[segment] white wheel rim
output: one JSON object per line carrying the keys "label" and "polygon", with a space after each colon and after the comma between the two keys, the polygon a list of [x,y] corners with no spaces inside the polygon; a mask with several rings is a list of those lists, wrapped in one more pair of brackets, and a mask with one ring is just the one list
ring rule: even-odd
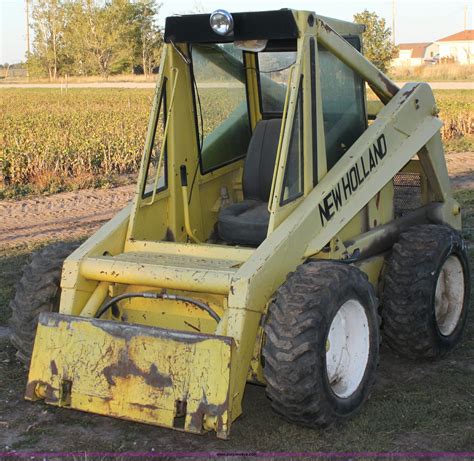
{"label": "white wheel rim", "polygon": [[464,281],[464,274],[462,265],[458,257],[451,255],[447,259],[443,265],[439,274],[436,286],[435,297],[435,316],[438,327],[442,335],[447,336],[453,332],[458,324],[463,307],[465,286]]}
{"label": "white wheel rim", "polygon": [[330,327],[326,347],[326,366],[328,379],[333,392],[340,398],[346,398],[352,395],[359,386],[362,380],[367,366],[370,346],[370,336],[367,316],[361,302],[352,299],[347,301],[340,307],[333,320]]}

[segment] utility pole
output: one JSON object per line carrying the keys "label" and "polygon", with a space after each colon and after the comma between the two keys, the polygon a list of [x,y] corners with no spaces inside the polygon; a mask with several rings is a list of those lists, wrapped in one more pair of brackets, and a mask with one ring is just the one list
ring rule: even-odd
{"label": "utility pole", "polygon": [[468,4],[466,3],[464,7],[464,30],[467,30],[468,28]]}
{"label": "utility pole", "polygon": [[29,58],[30,50],[30,33],[29,16],[30,18],[29,11],[29,4],[30,0],[26,0],[26,30],[27,46],[27,50],[28,56]]}
{"label": "utility pole", "polygon": [[395,35],[396,17],[396,0],[392,0],[392,35],[393,43],[395,46],[396,39]]}
{"label": "utility pole", "polygon": [[30,58],[30,51],[31,53],[30,46],[30,30],[29,17],[30,19],[29,10],[29,4],[30,0],[26,0],[26,29],[27,49],[27,67],[26,65],[27,72],[27,76],[29,79],[28,62]]}

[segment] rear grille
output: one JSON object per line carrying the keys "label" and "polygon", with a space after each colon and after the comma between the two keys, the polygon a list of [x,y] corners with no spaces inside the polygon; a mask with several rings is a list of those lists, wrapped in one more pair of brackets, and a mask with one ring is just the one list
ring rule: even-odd
{"label": "rear grille", "polygon": [[419,173],[401,172],[395,175],[393,180],[394,186],[394,208],[395,218],[399,218],[416,209],[422,206],[421,199],[421,178]]}

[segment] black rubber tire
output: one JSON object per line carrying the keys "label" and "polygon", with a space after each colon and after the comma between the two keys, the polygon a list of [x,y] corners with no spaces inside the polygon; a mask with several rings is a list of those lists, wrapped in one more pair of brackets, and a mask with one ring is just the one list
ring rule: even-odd
{"label": "black rubber tire", "polygon": [[[296,271],[288,276],[287,280],[279,289],[274,300],[269,307],[265,325],[265,340],[262,351],[264,360],[264,373],[267,383],[266,391],[273,409],[289,421],[306,426],[326,426],[338,418],[348,417],[358,410],[368,397],[374,380],[379,354],[379,321],[377,311],[377,300],[373,289],[364,273],[357,268],[349,265],[330,261],[314,261],[299,266]],[[340,307],[349,299],[356,299],[361,303],[367,315],[370,339],[367,365],[362,379],[356,390],[346,398],[341,398],[334,393],[329,382],[326,366],[326,345],[331,323]]]}
{"label": "black rubber tire", "polygon": [[[386,263],[382,309],[383,333],[390,347],[399,354],[411,359],[430,359],[440,357],[452,350],[461,339],[466,320],[470,296],[470,281],[468,257],[465,243],[457,231],[445,225],[429,224],[414,226],[402,233]],[[435,293],[438,276],[445,261],[452,255],[457,256],[462,266],[464,274],[464,301],[458,324],[450,335],[445,336],[440,332],[435,315]]]}
{"label": "black rubber tire", "polygon": [[24,267],[22,276],[16,287],[15,297],[11,301],[9,306],[12,312],[10,323],[10,338],[12,343],[17,350],[17,358],[27,366],[30,362],[39,315],[43,312],[57,312],[59,308],[60,294],[60,281],[63,262],[79,245],[78,243],[58,243],[47,246],[32,255],[31,262]]}

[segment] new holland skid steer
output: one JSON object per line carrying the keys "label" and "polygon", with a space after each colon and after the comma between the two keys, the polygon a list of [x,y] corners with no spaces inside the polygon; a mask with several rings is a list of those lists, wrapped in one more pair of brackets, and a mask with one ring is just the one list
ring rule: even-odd
{"label": "new holland skid steer", "polygon": [[[310,426],[324,425],[354,413],[369,396],[378,361],[380,325],[389,345],[399,353],[412,358],[436,358],[455,347],[465,325],[469,295],[469,272],[465,246],[458,232],[461,227],[460,207],[451,194],[440,133],[441,122],[431,88],[425,83],[408,83],[400,89],[361,54],[363,26],[322,17],[311,12],[287,10],[187,15],[167,18],[163,54],[134,201],[77,249],[59,243],[36,255],[25,271],[12,305],[12,339],[21,358],[30,365],[26,399],[197,433],[214,430],[220,438],[228,438],[232,422],[240,416],[246,381],[264,384],[273,409],[289,421]],[[368,102],[366,90],[379,102]]]}

